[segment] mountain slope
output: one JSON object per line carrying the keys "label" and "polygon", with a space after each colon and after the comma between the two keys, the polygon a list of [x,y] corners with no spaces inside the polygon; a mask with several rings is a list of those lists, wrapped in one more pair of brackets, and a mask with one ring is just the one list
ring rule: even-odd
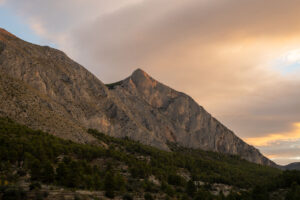
{"label": "mountain slope", "polygon": [[21,123],[31,125],[29,126],[33,128],[51,132],[53,135],[60,136],[65,139],[73,140],[81,143],[88,142],[92,142],[94,139],[90,135],[86,134],[86,129],[75,122],[64,117],[67,113],[56,111],[63,111],[60,105],[54,102],[46,96],[39,93],[22,82],[9,77],[4,74],[0,72],[0,116],[10,117]]}
{"label": "mountain slope", "polygon": [[283,169],[290,170],[300,170],[300,162],[293,162],[295,163],[291,163],[285,166],[283,166]]}
{"label": "mountain slope", "polygon": [[[84,68],[66,56],[63,52],[50,48],[31,44],[24,41],[1,29],[0,34],[0,72],[9,78],[13,77],[16,81],[21,81],[41,95],[46,96],[48,100],[58,105],[54,112],[61,114],[67,120],[88,128],[95,128],[102,132],[121,137],[123,132],[129,132],[133,134],[130,137],[148,144],[153,144],[164,149],[168,149],[167,145],[158,140],[154,135],[149,138],[148,133],[142,128],[136,124],[134,119],[129,115],[120,101],[110,93],[105,85],[93,75]],[[55,124],[49,124],[45,126],[46,121],[39,121],[40,126],[36,127],[51,133],[60,132],[54,128]],[[59,135],[65,139],[65,134],[71,135],[75,133],[65,130]],[[27,123],[19,120],[27,125],[32,127],[32,123]],[[18,117],[9,115],[13,119],[18,120]],[[31,109],[27,108],[24,112],[31,112]],[[74,132],[82,133],[82,129]],[[41,112],[47,113],[48,109]]]}
{"label": "mountain slope", "polygon": [[150,132],[155,133],[161,140],[177,143],[185,147],[194,148],[198,148],[206,150],[238,155],[252,162],[270,165],[274,164],[260,154],[258,150],[244,142],[231,131],[210,115],[204,108],[200,106],[191,98],[185,94],[174,90],[162,84],[155,80],[143,71],[138,69],[128,78],[112,87],[111,91],[115,93],[129,109],[137,121]]}
{"label": "mountain slope", "polygon": [[[10,104],[2,103],[0,109],[1,116],[8,116],[17,121],[33,128],[37,128],[47,131],[52,134],[78,142],[94,142],[94,138],[86,133],[85,128],[93,128],[115,137],[129,137],[133,139],[165,150],[169,150],[168,143],[177,143],[185,147],[197,148],[229,154],[238,155],[249,161],[261,164],[275,166],[275,164],[266,158],[255,148],[245,143],[208,113],[192,99],[188,96],[172,89],[158,82],[141,70],[137,70],[128,78],[115,84],[105,85],[86,69],[69,58],[61,51],[28,43],[1,29],[0,34],[0,72],[3,79],[2,87],[6,85],[5,81],[10,80],[12,86],[1,90],[1,97]],[[14,96],[15,91],[13,85],[23,92],[21,96]],[[32,97],[39,99],[32,106]],[[21,115],[13,110],[22,110]],[[26,100],[26,95],[31,97]]]}

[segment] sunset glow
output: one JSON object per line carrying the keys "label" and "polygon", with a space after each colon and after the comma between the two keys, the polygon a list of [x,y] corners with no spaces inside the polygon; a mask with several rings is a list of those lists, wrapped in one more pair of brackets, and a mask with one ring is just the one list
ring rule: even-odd
{"label": "sunset glow", "polygon": [[258,147],[263,146],[267,146],[275,143],[276,145],[276,142],[285,141],[292,141],[300,139],[300,123],[295,123],[293,126],[294,129],[290,132],[284,133],[279,133],[269,134],[265,136],[259,137],[249,138],[245,138],[245,141],[248,143]]}

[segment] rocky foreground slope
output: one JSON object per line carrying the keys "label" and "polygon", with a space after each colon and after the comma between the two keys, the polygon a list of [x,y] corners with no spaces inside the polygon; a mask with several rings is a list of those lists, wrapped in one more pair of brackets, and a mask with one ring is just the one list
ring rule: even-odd
{"label": "rocky foreground slope", "polygon": [[257,149],[244,142],[207,112],[190,97],[174,90],[156,81],[143,71],[139,69],[126,79],[115,84],[105,85],[86,69],[69,58],[61,51],[28,43],[1,29],[0,34],[0,116],[7,116],[19,122],[34,128],[38,128],[60,137],[82,143],[89,143],[96,140],[86,132],[86,128],[93,128],[115,137],[123,137],[127,136],[133,139],[165,150],[169,150],[168,142],[177,143],[185,147],[196,148],[237,155],[242,157],[249,161],[261,164],[276,166],[273,162],[264,157]]}

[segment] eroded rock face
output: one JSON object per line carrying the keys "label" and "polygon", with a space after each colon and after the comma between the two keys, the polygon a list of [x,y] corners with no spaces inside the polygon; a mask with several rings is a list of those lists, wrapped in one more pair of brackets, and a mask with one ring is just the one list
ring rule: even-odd
{"label": "eroded rock face", "polygon": [[[31,108],[33,98],[24,98],[25,94],[13,97],[11,100],[15,106],[12,110],[17,109],[16,107],[21,107],[25,117],[21,117],[17,114],[14,115],[10,114],[8,116],[33,128],[38,128],[60,136],[67,139],[71,139],[77,142],[90,142],[91,136],[86,133],[86,127],[102,127],[101,131],[106,131],[108,126],[106,117],[101,109],[105,107],[104,105],[109,102],[108,91],[105,85],[89,72],[81,66],[70,59],[62,52],[51,48],[31,44],[19,39],[3,30],[0,30],[0,72],[4,82],[4,78],[17,88],[7,88],[2,91],[1,97],[8,96],[8,93],[13,94],[25,85],[27,89],[21,89],[27,91],[26,96],[36,95],[41,99],[48,104],[47,110],[42,106],[36,109]],[[2,104],[1,110],[4,112],[10,110],[9,104]],[[52,121],[47,119],[48,113],[54,113],[57,115],[51,117]],[[63,130],[57,128],[57,123],[62,125],[65,124]],[[76,139],[75,135],[81,135],[81,139]],[[28,118],[39,119],[36,122]],[[37,107],[40,101],[38,99]],[[6,101],[10,101],[7,97]],[[62,120],[58,119],[58,115]],[[69,124],[64,121],[69,121]]]}
{"label": "eroded rock face", "polygon": [[128,78],[110,87],[106,86],[92,74],[84,68],[66,56],[63,52],[50,48],[31,44],[19,39],[0,28],[0,115],[10,117],[33,128],[41,129],[63,138],[70,139],[77,142],[91,142],[95,139],[86,133],[86,128],[93,128],[115,137],[129,137],[133,139],[169,151],[167,142],[174,142],[186,147],[197,148],[238,155],[252,162],[269,165],[275,165],[267,159],[255,148],[245,143],[209,114],[190,97],[174,90],[156,81],[143,71],[138,69]]}
{"label": "eroded rock face", "polygon": [[231,154],[238,155],[252,162],[269,165],[275,164],[263,156],[258,150],[244,142],[231,131],[210,115],[204,108],[200,106],[190,97],[180,92],[178,92],[160,83],[152,78],[142,70],[138,69],[133,74],[111,90],[123,102],[134,117],[134,119],[150,133],[153,133],[156,137],[165,142],[169,141],[177,143],[185,147],[196,148]]}
{"label": "eroded rock face", "polygon": [[81,124],[66,117],[68,115],[61,105],[58,104],[46,96],[41,94],[27,85],[22,82],[7,76],[0,72],[0,117],[8,117],[16,121],[27,125],[34,129],[39,129],[51,133],[56,136],[61,137],[65,139],[72,140],[81,143],[93,143],[95,139],[86,133],[86,129]]}

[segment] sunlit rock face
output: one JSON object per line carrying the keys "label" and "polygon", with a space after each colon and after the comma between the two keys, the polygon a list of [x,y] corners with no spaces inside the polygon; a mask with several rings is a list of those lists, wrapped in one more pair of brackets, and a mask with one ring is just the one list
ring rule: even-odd
{"label": "sunlit rock face", "polygon": [[60,137],[83,143],[88,143],[96,141],[93,137],[86,133],[86,128],[93,128],[115,137],[129,137],[133,139],[165,150],[169,150],[167,143],[174,142],[186,147],[197,148],[219,152],[238,155],[252,162],[269,165],[275,165],[267,159],[255,148],[245,143],[208,113],[191,98],[164,85],[155,80],[142,70],[138,69],[129,78],[112,85],[105,85],[86,69],[67,57],[63,52],[50,48],[31,44],[17,38],[1,28],[0,33],[0,116],[7,116],[30,127],[43,130]]}
{"label": "sunlit rock face", "polygon": [[139,126],[145,129],[150,135],[154,135],[164,143],[169,141],[174,142],[186,147],[197,148],[219,152],[238,155],[252,162],[269,165],[275,164],[263,156],[258,150],[244,142],[231,131],[214,118],[200,106],[190,97],[183,93],[174,90],[162,84],[155,80],[146,73],[138,68],[131,76],[120,83],[111,90],[121,101],[125,106]]}

